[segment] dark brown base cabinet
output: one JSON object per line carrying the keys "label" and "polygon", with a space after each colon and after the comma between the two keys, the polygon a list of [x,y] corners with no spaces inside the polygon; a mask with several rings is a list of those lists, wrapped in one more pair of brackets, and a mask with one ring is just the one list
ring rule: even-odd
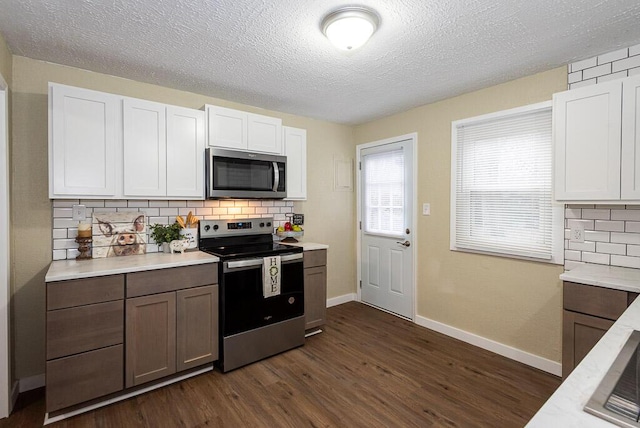
{"label": "dark brown base cabinet", "polygon": [[304,270],[305,315],[305,329],[308,330],[323,326],[326,322],[327,281],[327,270],[326,266],[327,260],[327,250],[313,250],[311,251],[305,251],[303,260]]}
{"label": "dark brown base cabinet", "polygon": [[602,337],[638,295],[636,293],[568,282],[564,282],[563,289],[563,338],[562,361],[562,375],[565,379]]}
{"label": "dark brown base cabinet", "polygon": [[47,283],[47,315],[46,412],[54,412],[209,363],[218,359],[218,302],[217,263]]}

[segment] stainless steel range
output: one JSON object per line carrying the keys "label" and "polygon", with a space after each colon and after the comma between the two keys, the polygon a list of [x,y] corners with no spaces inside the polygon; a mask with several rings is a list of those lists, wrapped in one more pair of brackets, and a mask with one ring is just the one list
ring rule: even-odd
{"label": "stainless steel range", "polygon": [[[220,304],[219,310],[220,332],[220,358],[217,364],[223,373],[304,344],[305,329],[304,312],[304,286],[302,248],[282,245],[273,241],[273,218],[249,218],[240,220],[202,220],[199,224],[199,249],[220,258],[219,268]],[[267,262],[272,261],[275,255],[279,260],[279,292],[275,295],[265,294],[265,268],[269,269]]]}

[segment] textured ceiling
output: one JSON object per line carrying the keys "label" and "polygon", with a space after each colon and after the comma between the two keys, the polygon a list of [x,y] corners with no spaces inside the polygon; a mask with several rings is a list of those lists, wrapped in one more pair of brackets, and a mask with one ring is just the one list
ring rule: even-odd
{"label": "textured ceiling", "polygon": [[393,0],[364,0],[358,3],[375,9],[382,19],[378,30],[367,45],[354,52],[339,51],[328,42],[319,29],[321,18],[337,7],[352,3],[334,0],[0,0],[0,31],[14,54],[207,95],[255,106],[348,124],[361,123],[414,107],[552,68],[609,51],[640,43],[640,1],[636,0]]}

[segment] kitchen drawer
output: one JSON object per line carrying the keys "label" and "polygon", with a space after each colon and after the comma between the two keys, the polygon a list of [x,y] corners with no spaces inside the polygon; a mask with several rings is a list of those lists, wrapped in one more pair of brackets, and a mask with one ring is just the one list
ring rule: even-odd
{"label": "kitchen drawer", "polygon": [[47,312],[46,327],[47,340],[46,353],[47,360],[75,354],[108,346],[123,343],[124,319],[124,300],[116,301],[63,309]]}
{"label": "kitchen drawer", "polygon": [[46,366],[46,411],[51,412],[109,394],[119,391],[123,389],[123,344],[113,346],[68,357],[47,361]]}
{"label": "kitchen drawer", "polygon": [[563,305],[564,309],[608,319],[615,320],[627,309],[631,293],[624,291],[605,288],[568,282],[564,282],[563,295]]}
{"label": "kitchen drawer", "polygon": [[156,270],[127,274],[126,294],[128,298],[177,290],[182,289],[214,284],[218,283],[218,263],[209,263],[207,264]]}
{"label": "kitchen drawer", "polygon": [[124,275],[111,275],[98,277],[52,282],[47,283],[47,310],[53,310],[110,301],[116,300],[124,298]]}
{"label": "kitchen drawer", "polygon": [[320,266],[326,266],[327,262],[327,250],[313,250],[311,251],[305,251],[304,253],[303,264],[304,268],[308,268]]}

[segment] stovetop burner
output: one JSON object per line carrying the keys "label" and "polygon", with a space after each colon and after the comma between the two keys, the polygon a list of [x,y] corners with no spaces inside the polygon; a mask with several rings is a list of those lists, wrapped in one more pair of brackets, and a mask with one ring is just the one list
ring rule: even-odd
{"label": "stovetop burner", "polygon": [[303,251],[301,247],[282,245],[273,241],[273,218],[249,218],[247,219],[219,220],[200,220],[199,225],[199,246],[200,250],[219,257],[224,260],[252,257],[263,257],[287,253],[298,253]]}

